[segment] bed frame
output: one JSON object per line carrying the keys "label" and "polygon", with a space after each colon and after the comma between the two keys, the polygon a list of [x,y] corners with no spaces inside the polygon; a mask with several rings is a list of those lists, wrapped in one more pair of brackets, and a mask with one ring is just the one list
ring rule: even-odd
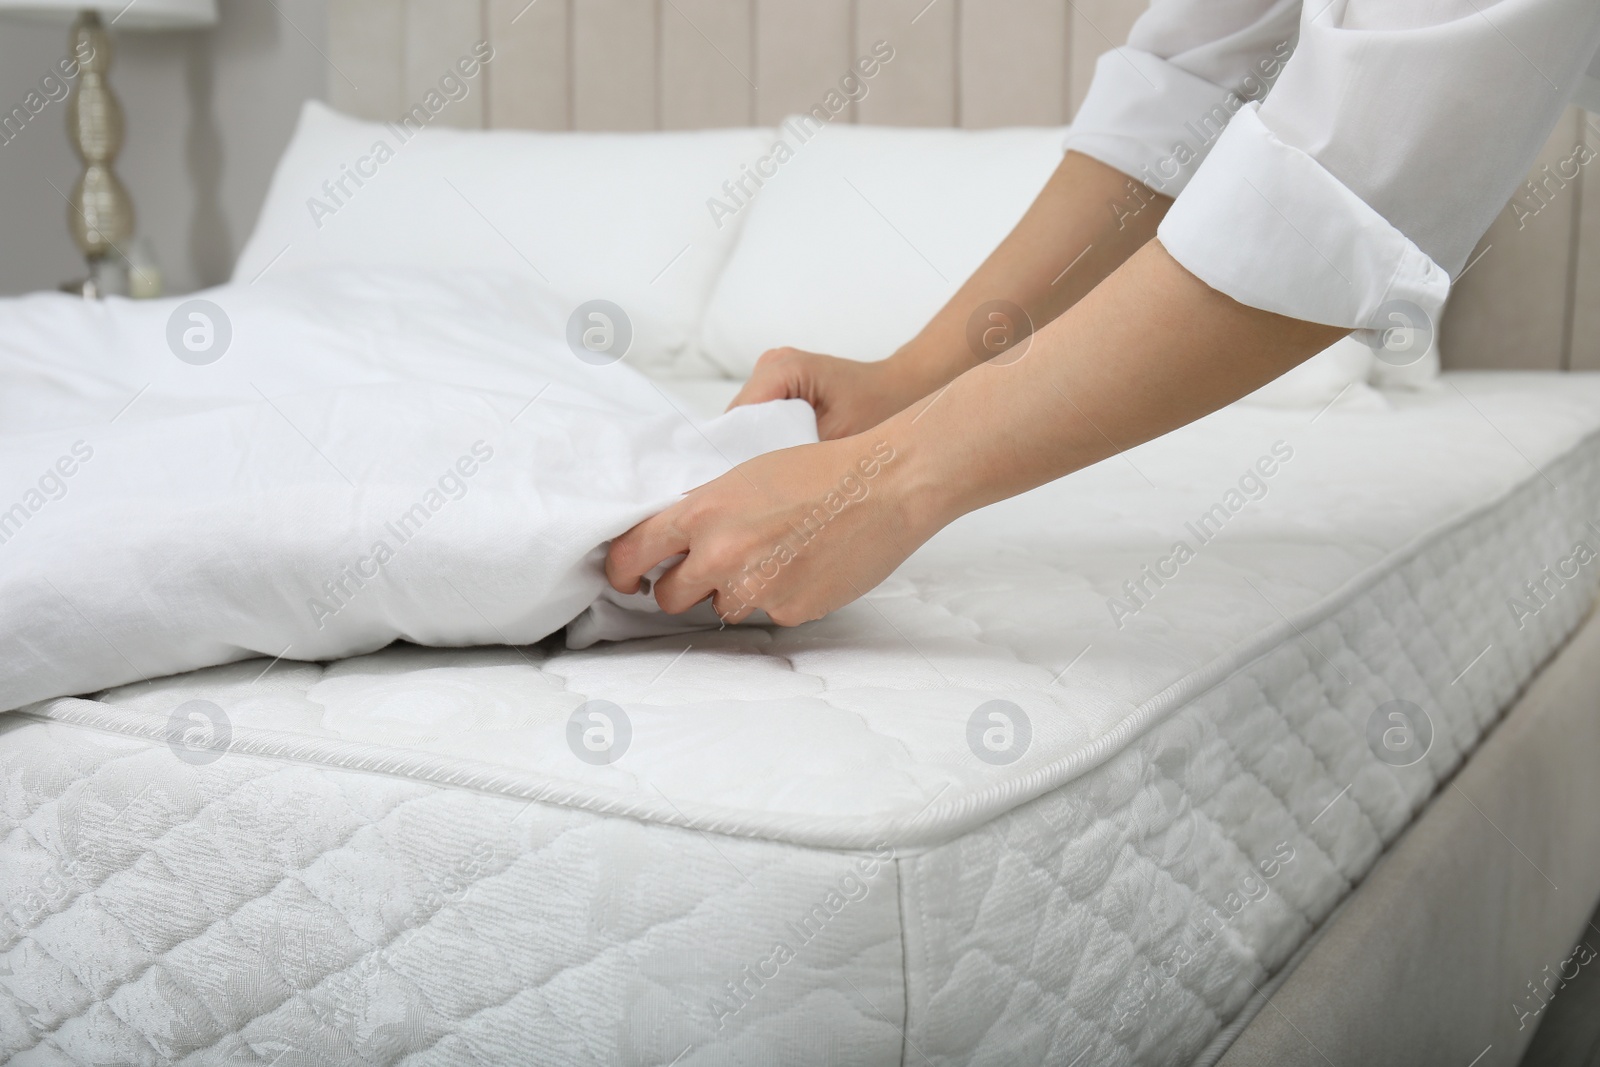
{"label": "bed frame", "polygon": [[[425,94],[454,62],[482,41],[495,49],[477,90],[442,113],[440,120],[467,127],[561,130],[655,130],[767,124],[812,106],[875,40],[889,40],[898,54],[844,118],[870,124],[978,127],[1065,124],[1082,100],[1097,54],[1120,42],[1145,4],[1139,0],[330,0],[330,100],[342,109],[368,118],[394,120]],[[1591,621],[1544,672],[1489,740],[1267,991],[1273,991],[1224,1034],[1200,1062],[1235,1064],[1471,1062],[1493,1044],[1487,1063],[1515,1063],[1533,1030],[1518,1030],[1510,1005],[1543,964],[1565,960],[1600,890],[1600,785],[1590,766],[1600,750],[1600,622]],[[1552,183],[1544,177],[1585,141],[1600,149],[1600,120],[1571,108],[1553,133],[1535,167],[1542,191],[1525,186],[1520,210],[1508,205],[1469,261],[1440,327],[1446,367],[1600,371],[1600,166]]]}
{"label": "bed frame", "polygon": [[1593,773],[1600,742],[1600,617],[1592,614],[1461,768],[1320,929],[1299,958],[1267,987],[1272,1007],[1256,996],[1238,1023],[1213,1046],[1222,1067],[1451,1064],[1460,1067],[1516,1064],[1557,996],[1576,997],[1558,977],[1579,941],[1600,945],[1600,931],[1587,925],[1600,884],[1600,776]]}

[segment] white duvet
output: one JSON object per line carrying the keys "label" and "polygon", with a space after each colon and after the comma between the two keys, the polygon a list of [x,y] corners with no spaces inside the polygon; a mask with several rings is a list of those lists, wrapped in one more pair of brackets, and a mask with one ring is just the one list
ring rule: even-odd
{"label": "white duvet", "polygon": [[[92,304],[53,294],[0,302],[0,639],[0,709],[256,656],[320,661],[370,651],[402,638],[429,645],[529,644],[588,613],[578,631],[585,641],[673,627],[646,596],[619,598],[604,585],[604,543],[684,492],[758,453],[816,439],[810,407],[782,401],[698,422],[624,362],[601,365],[578,359],[565,341],[567,307],[543,294],[495,277],[320,271],[208,291],[207,321],[189,318],[186,300]],[[211,332],[189,338],[227,348],[209,363],[180,358],[188,328]]]}

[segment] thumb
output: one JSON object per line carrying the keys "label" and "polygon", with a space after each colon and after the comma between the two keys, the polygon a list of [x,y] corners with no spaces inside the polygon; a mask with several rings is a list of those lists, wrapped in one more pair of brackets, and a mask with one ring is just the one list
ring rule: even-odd
{"label": "thumb", "polygon": [[758,367],[725,410],[731,410],[735,407],[777,400],[801,398],[798,377],[789,370],[772,367]]}

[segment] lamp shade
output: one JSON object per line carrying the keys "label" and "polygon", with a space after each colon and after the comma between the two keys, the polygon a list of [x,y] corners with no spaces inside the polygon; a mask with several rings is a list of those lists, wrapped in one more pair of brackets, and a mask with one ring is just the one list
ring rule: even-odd
{"label": "lamp shade", "polygon": [[124,0],[108,3],[87,3],[80,0],[0,0],[0,15],[23,15],[66,22],[85,10],[97,11],[108,28],[131,30],[171,30],[193,28],[216,24],[218,17],[216,0]]}

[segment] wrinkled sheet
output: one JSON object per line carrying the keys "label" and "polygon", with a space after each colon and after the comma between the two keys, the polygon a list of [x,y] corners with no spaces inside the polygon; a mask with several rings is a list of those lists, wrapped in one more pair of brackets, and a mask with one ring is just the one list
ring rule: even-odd
{"label": "wrinkled sheet", "polygon": [[189,299],[93,304],[50,294],[0,303],[0,709],[257,656],[319,661],[369,652],[401,639],[429,645],[530,644],[562,629],[603,596],[604,611],[585,619],[586,641],[717,623],[709,611],[683,622],[658,615],[648,596],[618,597],[605,584],[602,565],[607,541],[751,455],[816,440],[810,407],[788,400],[700,422],[624,362],[598,365],[578,359],[565,341],[567,309],[558,299],[496,278],[362,270],[316,272],[200,293],[214,336],[228,335],[227,349],[209,363],[181,359]]}

